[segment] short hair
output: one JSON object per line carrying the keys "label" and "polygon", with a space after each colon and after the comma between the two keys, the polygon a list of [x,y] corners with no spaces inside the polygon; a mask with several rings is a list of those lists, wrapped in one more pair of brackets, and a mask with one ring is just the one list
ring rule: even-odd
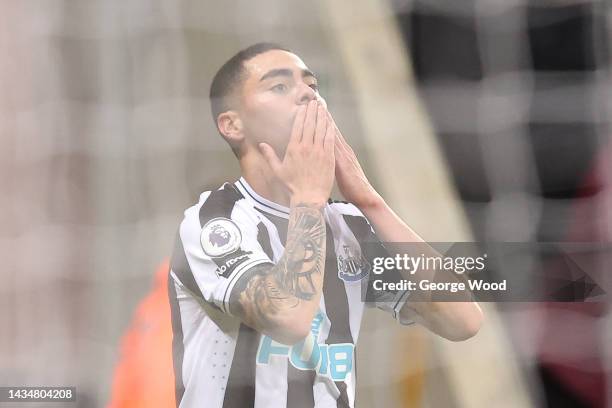
{"label": "short hair", "polygon": [[245,62],[260,54],[273,50],[281,50],[291,52],[291,50],[277,43],[265,42],[261,42],[250,46],[238,52],[222,65],[213,78],[210,89],[209,96],[211,107],[211,113],[216,127],[217,125],[217,117],[222,113],[230,109],[228,101],[228,97],[233,91],[241,86],[245,78],[244,62]]}

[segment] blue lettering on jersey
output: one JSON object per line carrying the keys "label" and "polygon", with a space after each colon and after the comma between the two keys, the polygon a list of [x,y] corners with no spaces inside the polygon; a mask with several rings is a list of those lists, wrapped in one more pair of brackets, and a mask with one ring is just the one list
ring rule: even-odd
{"label": "blue lettering on jersey", "polygon": [[354,354],[354,345],[350,343],[328,344],[319,344],[317,341],[320,328],[325,317],[322,313],[318,313],[314,318],[311,325],[311,333],[306,339],[292,346],[284,345],[276,342],[267,336],[262,336],[257,355],[257,364],[269,364],[272,356],[280,356],[289,359],[292,365],[298,369],[303,370],[316,370],[319,374],[328,376],[334,381],[344,381],[346,377],[352,370]]}

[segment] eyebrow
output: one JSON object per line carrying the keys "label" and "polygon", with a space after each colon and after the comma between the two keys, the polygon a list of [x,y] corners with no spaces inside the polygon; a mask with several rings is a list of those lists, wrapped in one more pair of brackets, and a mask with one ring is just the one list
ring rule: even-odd
{"label": "eyebrow", "polygon": [[[271,78],[280,76],[287,77],[292,77],[293,73],[290,69],[282,68],[280,69],[274,69],[269,71],[261,77],[260,82]],[[311,77],[317,79],[313,72],[308,69],[301,69],[302,77]]]}

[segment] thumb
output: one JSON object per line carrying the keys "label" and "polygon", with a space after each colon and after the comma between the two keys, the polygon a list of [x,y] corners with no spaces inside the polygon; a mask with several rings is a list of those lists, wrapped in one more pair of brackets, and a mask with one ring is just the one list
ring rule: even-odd
{"label": "thumb", "polygon": [[265,143],[260,143],[258,146],[260,151],[264,157],[268,162],[272,169],[275,173],[279,174],[281,170],[281,162],[280,160],[271,146]]}

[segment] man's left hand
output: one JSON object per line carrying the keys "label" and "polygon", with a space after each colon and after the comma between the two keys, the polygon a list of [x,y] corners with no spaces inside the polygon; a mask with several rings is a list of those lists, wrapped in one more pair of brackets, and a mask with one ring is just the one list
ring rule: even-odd
{"label": "man's left hand", "polygon": [[352,203],[362,210],[377,203],[381,198],[380,196],[371,185],[364,172],[353,150],[342,135],[330,114],[329,114],[331,122],[335,128],[335,160],[336,164],[335,171],[336,181],[340,191],[346,200]]}

